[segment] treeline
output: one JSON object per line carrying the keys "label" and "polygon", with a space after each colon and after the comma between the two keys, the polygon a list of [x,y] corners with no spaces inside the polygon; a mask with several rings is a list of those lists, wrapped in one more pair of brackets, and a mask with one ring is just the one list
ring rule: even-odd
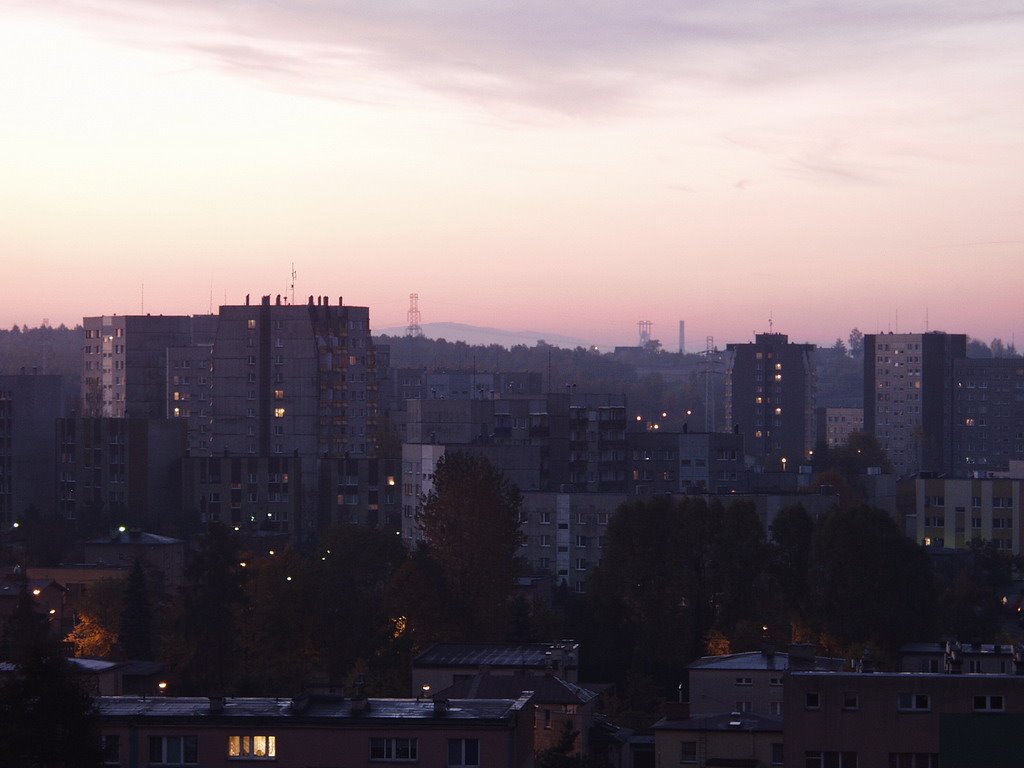
{"label": "treeline", "polygon": [[612,709],[625,723],[648,724],[686,676],[686,666],[700,655],[755,650],[770,642],[780,649],[793,642],[810,642],[829,655],[854,658],[870,647],[881,669],[892,666],[900,644],[954,635],[964,640],[1000,640],[997,590],[1011,583],[1011,560],[988,545],[976,544],[967,555],[936,571],[924,549],[909,541],[885,512],[863,506],[839,506],[816,521],[799,505],[780,511],[768,536],[753,505],[742,500],[727,506],[695,497],[640,500],[620,507],[608,525],[601,563],[590,572],[584,596],[557,587],[551,605],[516,590],[516,578],[529,572],[516,556],[520,538],[520,494],[486,460],[452,451],[438,465],[434,491],[426,497],[421,521],[427,541],[412,552],[393,534],[358,526],[340,526],[327,533],[312,551],[239,552],[235,535],[223,527],[212,527],[191,560],[183,588],[171,593],[137,567],[127,581],[92,589],[71,639],[80,654],[154,657],[171,665],[176,694],[292,695],[311,682],[349,689],[359,677],[374,695],[409,695],[411,659],[434,642],[544,642],[568,636],[582,642],[582,679],[615,683],[619,698]]}

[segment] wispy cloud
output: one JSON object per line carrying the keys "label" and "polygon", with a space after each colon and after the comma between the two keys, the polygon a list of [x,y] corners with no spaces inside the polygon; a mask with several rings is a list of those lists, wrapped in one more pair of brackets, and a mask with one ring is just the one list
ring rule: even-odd
{"label": "wispy cloud", "polygon": [[639,5],[618,0],[527,0],[512,4],[482,3],[476,0],[314,2],[267,0],[62,0],[46,7],[97,25],[136,44],[174,46],[204,56],[240,75],[286,77],[298,88],[310,76],[335,77],[341,91],[354,63],[432,91],[467,99],[526,106],[570,114],[622,109],[638,91],[672,83],[694,83],[743,88],[763,87],[838,71],[898,63],[905,56],[978,55],[972,46],[951,54],[947,38],[981,26],[1014,25],[1024,28],[1024,5],[1006,0],[977,3],[926,0],[839,2],[724,0],[714,3],[673,0],[657,0]]}

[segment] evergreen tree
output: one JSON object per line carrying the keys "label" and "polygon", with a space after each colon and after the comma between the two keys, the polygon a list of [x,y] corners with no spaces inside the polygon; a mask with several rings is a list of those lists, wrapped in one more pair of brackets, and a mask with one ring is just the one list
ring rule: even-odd
{"label": "evergreen tree", "polygon": [[126,581],[120,621],[120,642],[127,658],[132,659],[153,660],[152,624],[152,615],[147,577],[140,558],[136,558]]}
{"label": "evergreen tree", "polygon": [[16,608],[8,620],[0,648],[3,658],[15,665],[14,672],[0,678],[0,766],[35,766],[42,768],[73,766],[97,766],[101,764],[97,717],[90,697],[82,687],[76,673],[62,653],[61,643],[50,631],[46,617],[37,611],[26,582],[23,582]]}
{"label": "evergreen tree", "polygon": [[457,451],[444,454],[438,463],[434,475],[434,487],[424,500],[420,519],[430,554],[438,563],[443,574],[448,600],[446,613],[451,639],[494,641],[503,639],[510,625],[510,602],[518,568],[516,557],[521,542],[520,515],[521,496],[519,490],[485,458]]}

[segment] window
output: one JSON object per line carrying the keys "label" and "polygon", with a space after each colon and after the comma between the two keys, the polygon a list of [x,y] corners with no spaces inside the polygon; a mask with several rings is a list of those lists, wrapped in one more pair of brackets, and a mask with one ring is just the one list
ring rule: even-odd
{"label": "window", "polygon": [[102,735],[100,745],[102,759],[104,764],[119,764],[119,736],[115,735]]}
{"label": "window", "polygon": [[585,548],[587,545],[587,537],[582,535],[577,535],[575,538],[575,546],[579,548]]}
{"label": "window", "polygon": [[539,513],[539,522],[542,524],[550,524],[551,522],[550,516],[550,512],[544,511]]}
{"label": "window", "polygon": [[283,418],[285,415],[285,408],[281,407],[274,407],[274,418]]}
{"label": "window", "polygon": [[979,695],[973,697],[975,711],[1002,711],[1005,709],[1004,700],[1002,695]]}
{"label": "window", "polygon": [[805,692],[805,709],[820,709],[820,694],[817,692]]}
{"label": "window", "polygon": [[587,570],[587,562],[585,558],[576,558],[576,571],[583,571]]}
{"label": "window", "polygon": [[752,711],[752,702],[748,701],[737,701],[735,704],[734,711],[742,713],[748,713]]}
{"label": "window", "polygon": [[781,717],[783,710],[783,706],[782,702],[774,701],[776,702],[770,702],[769,707],[769,711],[770,715],[777,717]]}
{"label": "window", "polygon": [[775,687],[782,686],[783,682],[781,676],[773,676],[769,678],[769,685]]}
{"label": "window", "polygon": [[371,737],[370,742],[370,759],[377,761],[418,761],[418,742],[416,737]]}
{"label": "window", "polygon": [[172,765],[193,764],[197,763],[197,736],[150,736],[149,741],[149,762],[153,764]]}
{"label": "window", "polygon": [[694,741],[682,741],[680,744],[680,762],[684,764],[695,764],[697,761],[697,743]]}
{"label": "window", "polygon": [[247,325],[248,329],[252,330],[256,328],[256,320],[251,318],[247,320]]}
{"label": "window", "polygon": [[550,535],[542,534],[539,538],[539,542],[541,547],[551,547],[551,539]]}
{"label": "window", "polygon": [[939,764],[938,754],[934,753],[889,753],[889,768],[938,768]]}
{"label": "window", "polygon": [[816,752],[805,752],[805,768],[857,768],[857,752],[816,751]]}
{"label": "window", "polygon": [[752,686],[752,677],[735,677],[735,685],[740,686]]}
{"label": "window", "polygon": [[930,711],[930,697],[926,694],[900,693],[898,696],[898,710],[903,711]]}
{"label": "window", "polygon": [[771,757],[770,762],[772,766],[780,766],[784,765],[784,751],[782,743],[773,743],[771,746]]}
{"label": "window", "polygon": [[855,710],[859,709],[859,696],[855,693],[847,692],[843,694],[843,710]]}
{"label": "window", "polygon": [[479,746],[479,740],[475,738],[460,739],[448,739],[448,764],[449,768],[473,767],[480,765]]}
{"label": "window", "polygon": [[241,736],[228,736],[228,757],[237,757],[271,759],[276,758],[276,737],[263,735],[245,735]]}

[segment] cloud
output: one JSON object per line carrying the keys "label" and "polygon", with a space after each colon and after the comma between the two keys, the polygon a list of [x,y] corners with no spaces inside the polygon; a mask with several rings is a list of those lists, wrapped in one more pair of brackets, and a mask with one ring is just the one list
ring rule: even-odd
{"label": "cloud", "polygon": [[[357,65],[430,91],[492,104],[519,105],[567,114],[608,112],[630,107],[635,94],[664,85],[688,83],[736,88],[761,88],[838,71],[898,64],[904,56],[950,57],[949,38],[969,38],[972,28],[1024,26],[1024,6],[1008,0],[974,3],[928,0],[837,2],[734,0],[654,0],[641,4],[607,0],[525,0],[515,3],[482,3],[476,0],[318,2],[314,0],[65,0],[47,6],[141,45],[179,46],[239,75],[286,77],[298,88],[310,77],[331,78],[340,92]],[[978,55],[980,46],[968,46],[957,55]]]}

